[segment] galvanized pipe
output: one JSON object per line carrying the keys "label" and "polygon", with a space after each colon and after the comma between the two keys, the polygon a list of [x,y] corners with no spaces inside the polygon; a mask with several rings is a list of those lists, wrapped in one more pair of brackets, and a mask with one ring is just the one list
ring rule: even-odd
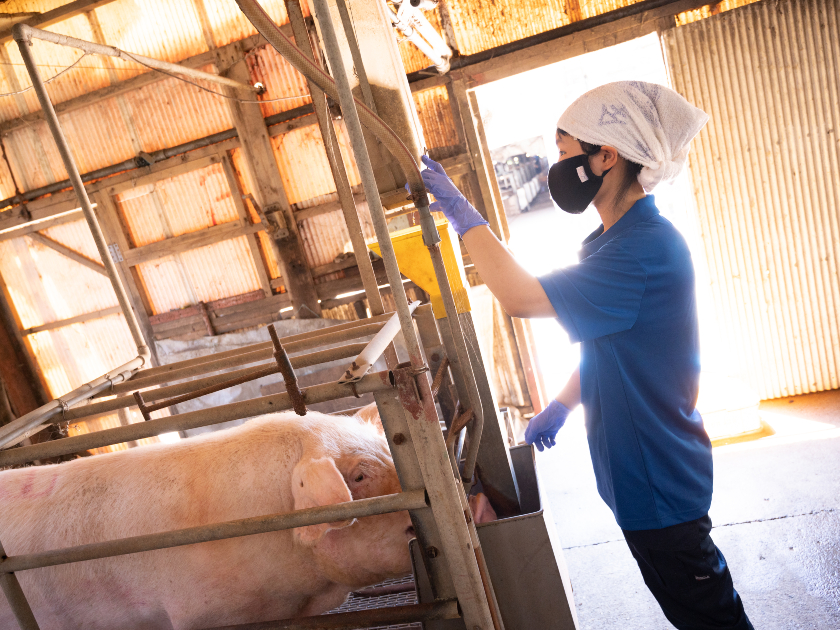
{"label": "galvanized pipe", "polygon": [[0,575],[27,570],[155,550],[309,526],[401,511],[427,508],[425,490],[412,491],[292,511],[288,513],[274,514],[203,525],[188,528],[82,545],[67,548],[8,557],[0,563]]}
{"label": "galvanized pipe", "polygon": [[63,413],[73,405],[90,398],[97,393],[110,391],[114,384],[126,380],[142,366],[148,358],[136,357],[113,372],[102,376],[28,413],[0,428],[0,449],[8,448],[19,443],[28,437],[42,430],[48,425],[62,420]]}
{"label": "galvanized pipe", "polygon": [[[356,382],[362,378],[390,345],[395,337],[400,331],[400,322],[396,313],[366,346],[363,350],[354,360],[351,366],[339,380],[340,383]],[[416,301],[409,305],[409,310],[412,315],[421,302]]]}
{"label": "galvanized pipe", "polygon": [[407,349],[412,365],[419,369],[424,363],[408,312],[404,288],[401,283],[397,262],[360,125],[362,121],[392,154],[405,173],[420,219],[424,242],[428,246],[456,347],[457,357],[450,357],[454,366],[461,371],[467,384],[469,403],[476,416],[475,424],[477,429],[483,426],[483,410],[466,344],[454,303],[454,299],[438,244],[441,240],[430,212],[427,192],[414,156],[393,130],[365,105],[353,97],[344,68],[331,15],[326,0],[314,0],[315,13],[328,18],[319,21],[329,63],[336,75],[335,80],[302,54],[280,30],[255,0],[236,0],[239,7],[266,40],[301,73],[334,99],[340,102],[371,213],[372,218],[396,304]]}
{"label": "galvanized pipe", "polygon": [[195,79],[204,80],[236,89],[252,92],[258,92],[256,87],[229,78],[140,55],[124,51],[112,46],[91,42],[60,34],[35,28],[24,24],[18,24],[13,29],[13,35],[16,41],[29,41],[33,38],[59,45],[78,49],[88,53],[118,58],[164,72],[178,74]]}
{"label": "galvanized pipe", "polygon": [[[135,379],[114,387],[111,393],[117,394],[145,388],[164,383],[209,373],[237,366],[260,362],[273,358],[273,347],[270,341],[266,344],[256,344],[252,347],[258,348],[247,353],[239,354],[226,359],[214,360],[184,368],[165,372],[161,371],[149,377],[144,377],[145,372],[139,373]],[[374,334],[382,328],[383,324],[377,323],[345,331],[338,335],[330,336],[325,340],[316,337],[286,344],[287,352],[299,352],[310,348]],[[294,367],[302,367],[340,358],[345,358],[346,346],[305,355],[306,359],[299,357],[292,357]]]}
{"label": "galvanized pipe", "polygon": [[[380,245],[386,270],[386,274],[392,290],[407,349],[412,365],[419,368],[424,364],[418,341],[414,332],[405,292],[389,233],[372,165],[365,142],[361,122],[348,78],[344,70],[343,61],[329,6],[326,0],[314,0],[315,13],[318,20],[328,62],[332,70],[340,104],[374,225],[376,235]],[[428,211],[428,200],[423,186],[423,195]]]}
{"label": "galvanized pipe", "polygon": [[[370,257],[349,180],[340,151],[337,137],[326,101],[326,94],[315,84],[307,78],[309,89],[336,189],[357,262],[364,289],[372,315],[379,315],[385,312],[384,305]],[[315,61],[301,7],[300,0],[286,0],[290,24],[292,28],[296,43],[304,55]],[[394,367],[397,361],[395,352],[388,358],[390,367]]]}
{"label": "galvanized pipe", "polygon": [[[39,627],[29,604],[21,588],[18,580],[14,573],[0,573],[0,586],[6,598],[18,624],[21,630],[39,630]],[[5,551],[0,541],[0,560],[5,560]]]}
{"label": "galvanized pipe", "polygon": [[[280,342],[286,347],[288,352],[293,353],[324,345],[328,345],[375,334],[379,331],[386,321],[390,320],[391,314],[385,314],[380,316],[315,330],[305,333],[280,338]],[[231,358],[250,353],[269,350],[273,352],[272,341],[249,345],[244,347],[165,365],[154,367],[143,371],[135,377],[135,381],[160,374],[172,372],[193,366],[216,364],[220,366],[214,369],[206,369],[207,373],[233,365],[225,361]],[[270,352],[265,358],[271,358]],[[296,363],[294,367],[303,367]]]}
{"label": "galvanized pipe", "polygon": [[[245,378],[252,380],[257,377],[252,376],[266,368],[261,365],[224,373],[156,389],[143,390],[143,398],[148,402],[162,400],[171,396],[179,396],[193,392],[197,390],[219,385],[232,379]],[[93,403],[84,406],[72,408],[62,415],[62,419],[70,421],[98,415],[133,406],[135,400],[129,395],[124,395],[111,399]],[[292,366],[299,368],[328,362],[353,356],[365,348],[365,344],[357,343],[304,355],[300,355],[291,358]],[[176,400],[168,404],[177,404]]]}
{"label": "galvanized pipe", "polygon": [[9,446],[25,439],[69,406],[112,386],[114,379],[125,380],[149,362],[151,356],[114,263],[108,251],[106,242],[80,176],[79,172],[51,101],[39,73],[30,49],[32,34],[37,30],[23,24],[13,26],[13,33],[40,104],[85,217],[137,349],[138,357],[118,368],[114,377],[107,374],[76,389],[63,397],[51,402],[5,426],[0,431],[0,448]]}
{"label": "galvanized pipe", "polygon": [[457,600],[451,599],[422,604],[398,606],[344,613],[339,613],[275,621],[212,628],[207,630],[358,630],[364,628],[378,628],[388,626],[448,619],[456,619],[460,617]]}
{"label": "galvanized pipe", "polygon": [[[287,393],[282,393],[182,414],[56,440],[36,445],[0,451],[0,467],[17,465],[36,460],[74,453],[86,450],[155,436],[165,433],[184,431],[205,426],[291,409],[292,405]],[[393,388],[390,370],[367,375],[360,381],[352,385],[342,385],[334,382],[312,386],[307,389],[307,402],[311,404],[371,393]]]}

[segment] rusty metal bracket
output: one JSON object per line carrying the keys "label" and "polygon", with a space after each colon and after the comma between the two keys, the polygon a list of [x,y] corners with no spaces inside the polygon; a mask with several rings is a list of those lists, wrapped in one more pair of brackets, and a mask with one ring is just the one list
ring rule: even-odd
{"label": "rusty metal bracket", "polygon": [[445,376],[447,367],[449,366],[449,361],[448,357],[444,357],[439,366],[432,383],[431,388],[433,397],[437,397]]}
{"label": "rusty metal bracket", "polygon": [[150,411],[149,407],[146,405],[144,400],[140,391],[136,391],[132,394],[142,415],[145,421],[151,420]]}
{"label": "rusty metal bracket", "polygon": [[286,351],[283,349],[273,323],[267,327],[274,347],[274,357],[280,372],[282,374],[287,392],[293,405],[294,410],[298,415],[302,416],[306,415],[307,411],[305,400],[306,395],[305,390],[301,390],[298,385],[296,376]]}

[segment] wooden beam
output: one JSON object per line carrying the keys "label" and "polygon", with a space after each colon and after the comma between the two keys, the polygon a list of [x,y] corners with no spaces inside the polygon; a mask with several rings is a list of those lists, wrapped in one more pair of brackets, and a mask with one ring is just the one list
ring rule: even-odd
{"label": "wooden beam", "polygon": [[[225,156],[222,162],[223,168],[238,215],[243,225],[252,225],[251,218],[244,203],[243,196],[229,157]],[[266,295],[271,295],[270,277],[267,268],[267,263],[264,259],[257,234],[253,233],[246,237],[261,287]]]}
{"label": "wooden beam", "polygon": [[474,120],[474,112],[471,105],[467,87],[464,80],[459,79],[452,82],[452,92],[454,96],[458,113],[456,120],[456,125],[460,123],[467,145],[467,149],[473,168],[472,172],[467,172],[464,176],[471,179],[473,190],[478,190],[480,196],[472,200],[476,208],[490,224],[491,230],[496,224],[498,228],[497,212],[493,195],[488,179],[488,174],[484,161],[480,141]]}
{"label": "wooden beam", "polygon": [[[68,19],[75,16],[109,4],[116,0],[76,0],[47,12],[37,14],[29,18],[23,20],[20,22],[30,26],[43,29]],[[0,31],[0,45],[12,40],[12,29],[8,28]]]}
{"label": "wooden beam", "polygon": [[193,151],[182,155],[180,159],[175,159],[171,162],[167,161],[158,163],[133,172],[131,177],[120,182],[111,182],[107,189],[108,194],[112,196],[119,194],[125,191],[156,183],[162,180],[171,178],[222,162],[223,156],[215,146],[213,151],[192,155]]}
{"label": "wooden beam", "polygon": [[29,238],[59,253],[63,256],[100,274],[107,277],[107,272],[103,264],[91,259],[60,243],[38,232],[32,232],[28,234]]}
{"label": "wooden beam", "polygon": [[17,314],[8,297],[8,292],[4,281],[0,276],[0,372],[14,415],[19,417],[46,403],[49,399],[43,383],[39,377],[39,372],[27,348],[20,331]]}
{"label": "wooden beam", "polygon": [[[467,80],[472,88],[590,52],[618,44],[652,33],[675,27],[675,16],[682,12],[704,6],[710,0],[680,0],[664,3],[654,0],[648,0],[520,40],[480,53],[454,60],[452,78]],[[419,91],[442,84],[440,77],[423,78],[417,73],[412,73],[409,78],[412,91]]]}
{"label": "wooden beam", "polygon": [[184,252],[241,236],[247,236],[266,229],[262,223],[245,225],[240,219],[185,234],[121,252],[126,263],[131,267],[170,255]]}
{"label": "wooden beam", "polygon": [[[295,221],[299,223],[304,221],[326,213],[342,211],[342,207],[340,201],[334,200],[294,211],[294,215]],[[357,204],[365,202],[366,198],[363,193],[357,193],[353,195],[354,202]]]}
{"label": "wooden beam", "polygon": [[122,220],[113,198],[104,191],[96,192],[93,199],[97,202],[96,213],[118,271],[123,285],[129,296],[132,308],[143,332],[144,339],[151,352],[152,366],[158,366],[159,362],[154,341],[153,329],[149,320],[149,316],[153,311],[148,297],[141,288],[142,283],[138,271],[127,264],[123,256],[114,254],[124,251],[129,251],[130,245],[128,238],[127,229]]}
{"label": "wooden beam", "polygon": [[22,331],[22,336],[28,336],[37,333],[56,329],[78,323],[81,323],[101,318],[115,314],[119,314],[122,312],[120,306],[115,306],[95,311],[33,327]]}
{"label": "wooden beam", "polygon": [[466,133],[472,154],[472,141],[477,142],[479,153],[478,159],[473,160],[481,191],[484,200],[490,226],[495,235],[503,242],[507,242],[510,237],[500,193],[496,194],[498,186],[494,168],[485,133],[476,95],[474,91],[470,91],[467,95],[470,115],[470,120],[464,122],[473,128]]}
{"label": "wooden beam", "polygon": [[[290,294],[293,306],[301,317],[320,317],[320,308],[312,277],[306,261],[298,229],[284,188],[266,124],[259,105],[230,99],[227,102],[240,140],[242,153],[250,182],[250,189],[267,219],[276,225],[277,230],[268,230],[276,244],[283,272],[284,285]],[[220,74],[245,83],[251,82],[248,66],[244,61],[244,49],[229,48],[225,51],[218,51],[216,64]]]}

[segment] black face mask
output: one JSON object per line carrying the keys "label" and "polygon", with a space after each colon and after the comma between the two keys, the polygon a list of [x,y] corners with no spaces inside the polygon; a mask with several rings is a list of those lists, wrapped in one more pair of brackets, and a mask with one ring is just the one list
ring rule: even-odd
{"label": "black face mask", "polygon": [[548,177],[548,186],[550,194],[555,203],[563,210],[572,214],[580,214],[587,208],[599,191],[603,182],[603,177],[611,170],[608,169],[600,176],[594,174],[589,165],[589,156],[583,154],[559,161],[550,167]]}

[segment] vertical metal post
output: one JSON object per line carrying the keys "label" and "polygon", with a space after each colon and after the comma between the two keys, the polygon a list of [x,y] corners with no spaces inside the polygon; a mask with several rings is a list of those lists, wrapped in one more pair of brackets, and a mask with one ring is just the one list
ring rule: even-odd
{"label": "vertical metal post", "polygon": [[419,368],[423,365],[423,359],[413,325],[405,291],[388,229],[371,162],[367,151],[361,124],[348,78],[345,72],[342,57],[327,0],[314,0],[316,15],[321,16],[319,22],[328,61],[332,69],[338,91],[340,104],[350,138],[365,193],[382,253],[387,275],[400,320],[407,351],[412,365]]}
{"label": "vertical metal post", "polygon": [[13,37],[17,43],[26,68],[56,144],[70,181],[78,199],[113,288],[139,354],[148,361],[150,356],[149,351],[127,294],[121,282],[115,265],[109,253],[105,239],[77,167],[53,106],[38,70],[31,52],[31,28],[22,24],[18,24],[13,27]]}
{"label": "vertical metal post", "polygon": [[[384,306],[368,251],[347,173],[341,155],[337,137],[328,108],[325,93],[307,78],[307,83],[311,94],[316,115],[345,221],[351,241],[365,292],[372,316],[379,315],[385,312]],[[286,0],[287,11],[297,46],[307,57],[317,62],[313,53],[299,0]],[[396,353],[392,347],[386,351],[386,360],[389,367],[393,367],[398,363]]]}
{"label": "vertical metal post", "polygon": [[[14,573],[0,573],[0,586],[9,604],[21,630],[40,630],[30,606],[20,586],[18,579]],[[0,559],[5,559],[6,555],[1,541],[0,544]]]}

